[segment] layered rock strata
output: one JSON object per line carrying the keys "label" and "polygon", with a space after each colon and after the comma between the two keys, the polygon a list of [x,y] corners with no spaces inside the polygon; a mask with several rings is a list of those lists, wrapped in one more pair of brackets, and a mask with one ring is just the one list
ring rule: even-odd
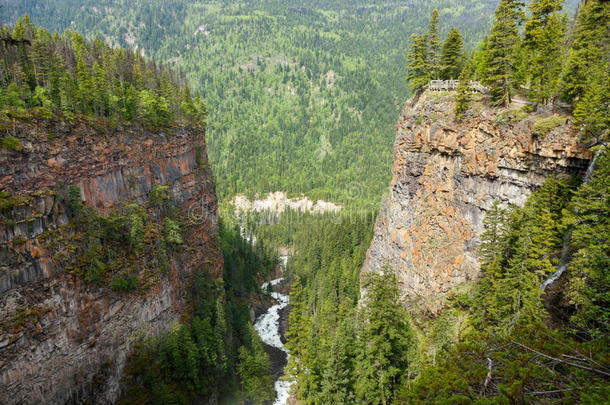
{"label": "layered rock strata", "polygon": [[492,109],[477,102],[459,123],[455,120],[453,98],[424,93],[415,103],[409,102],[403,108],[396,129],[393,174],[389,192],[383,199],[372,242],[363,269],[363,273],[390,271],[396,272],[405,300],[422,302],[428,310],[434,310],[440,306],[439,297],[456,286],[479,276],[479,266],[475,252],[483,226],[483,218],[495,200],[503,206],[511,204],[523,205],[530,193],[541,185],[548,176],[582,175],[591,156],[586,147],[578,142],[578,132],[566,117],[563,124],[551,130],[545,136],[536,134],[533,128],[546,115],[534,114],[517,121],[515,111]]}
{"label": "layered rock strata", "polygon": [[[113,403],[119,395],[122,369],[133,344],[142,337],[160,335],[188,313],[190,280],[195,271],[208,271],[215,277],[221,276],[222,262],[217,239],[217,203],[211,171],[207,162],[204,127],[189,126],[149,131],[138,127],[111,127],[88,120],[74,120],[72,124],[57,120],[43,120],[36,122],[2,122],[3,129],[20,141],[20,151],[0,150],[0,348],[0,402],[7,404],[40,403]],[[151,190],[158,185],[167,186],[170,203],[188,223],[183,243],[168,254],[165,270],[159,271],[153,259],[132,257],[124,260],[133,264],[137,280],[146,286],[130,292],[119,291],[75,275],[74,269],[65,265],[67,255],[80,253],[78,244],[70,244],[80,236],[71,219],[66,189],[79,190],[80,203],[94,209],[95,215],[106,216],[128,202],[149,211],[153,222],[161,218],[147,206]],[[144,235],[152,245],[158,236]]]}

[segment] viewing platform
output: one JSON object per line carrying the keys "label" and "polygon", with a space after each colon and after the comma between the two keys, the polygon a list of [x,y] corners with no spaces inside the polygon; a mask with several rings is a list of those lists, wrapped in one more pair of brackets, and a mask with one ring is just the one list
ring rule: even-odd
{"label": "viewing platform", "polygon": [[[427,86],[428,90],[433,91],[456,91],[457,87],[459,84],[459,80],[431,80]],[[470,91],[485,94],[489,91],[488,87],[484,86],[478,81],[470,81],[468,86]]]}

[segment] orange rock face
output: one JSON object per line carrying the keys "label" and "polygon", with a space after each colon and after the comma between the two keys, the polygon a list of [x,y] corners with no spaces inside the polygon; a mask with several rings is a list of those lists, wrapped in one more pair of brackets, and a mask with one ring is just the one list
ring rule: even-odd
{"label": "orange rock face", "polygon": [[[2,124],[27,147],[17,152],[0,149],[0,191],[9,193],[17,203],[2,208],[0,224],[0,397],[5,404],[83,402],[112,403],[120,392],[120,378],[127,355],[140,337],[159,335],[180,320],[189,304],[191,277],[196,270],[208,271],[215,277],[221,277],[223,265],[217,238],[217,203],[212,176],[206,156],[205,128],[192,126],[157,130],[146,130],[135,127],[112,129],[83,122],[72,125],[51,121],[30,122],[17,121]],[[65,197],[60,190],[74,184],[80,188],[82,202],[104,217],[114,208],[127,202],[146,207],[150,192],[156,184],[169,186],[173,206],[190,222],[182,247],[169,255],[167,271],[163,272],[137,265],[138,278],[156,277],[151,287],[130,293],[114,292],[106,286],[95,286],[71,274],[54,245],[62,244],[61,256],[77,249],[61,238],[65,233],[76,239],[79,235],[70,228]]]}
{"label": "orange rock face", "polygon": [[362,271],[367,272],[393,271],[397,274],[405,300],[421,300],[434,311],[436,298],[458,285],[479,276],[479,266],[475,251],[482,231],[482,219],[495,200],[504,205],[513,204],[522,205],[532,191],[541,186],[545,178],[552,174],[559,176],[582,175],[591,156],[586,147],[578,142],[578,131],[567,123],[556,128],[543,138],[536,137],[531,130],[539,116],[531,116],[518,123],[500,123],[499,117],[500,111],[483,107],[470,110],[461,122],[456,122],[453,114],[454,104],[452,98],[428,99],[425,93],[417,102],[405,104],[397,125],[394,152],[393,176],[388,194],[383,198],[373,240]]}

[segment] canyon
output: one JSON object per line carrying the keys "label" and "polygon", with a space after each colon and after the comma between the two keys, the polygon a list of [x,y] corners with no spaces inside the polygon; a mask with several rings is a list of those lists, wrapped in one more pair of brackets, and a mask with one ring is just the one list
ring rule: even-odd
{"label": "canyon", "polygon": [[[115,402],[121,392],[120,380],[126,360],[138,339],[158,336],[189,315],[189,287],[195,271],[207,271],[215,278],[222,277],[223,258],[218,246],[217,201],[213,177],[207,159],[204,126],[184,125],[161,129],[148,129],[133,125],[120,126],[86,118],[5,120],[1,126],[21,143],[18,151],[0,149],[0,396],[5,404],[42,402],[46,403]],[[90,268],[82,263],[87,254],[89,230],[79,228],[74,206],[90,211],[90,227],[102,223],[112,231],[113,221],[127,220],[137,210],[140,219],[145,217],[143,244],[145,250],[157,253],[140,258],[125,246],[102,246],[95,254],[114,257],[113,261],[105,264],[90,258]],[[167,248],[159,249],[164,210],[175,210],[187,223],[182,232],[183,240]],[[136,285],[126,290],[108,288],[108,279],[121,281],[125,271]],[[89,281],[95,265],[102,268],[102,284]],[[163,207],[153,204],[152,197],[159,190],[164,192]],[[105,274],[112,263],[117,263],[118,274]]]}
{"label": "canyon", "polygon": [[457,286],[479,277],[479,265],[476,252],[486,212],[496,200],[502,207],[524,204],[528,196],[550,176],[583,176],[592,155],[585,145],[578,142],[578,130],[565,116],[560,124],[543,134],[535,124],[553,114],[541,108],[539,113],[520,116],[519,111],[495,109],[482,102],[475,103],[459,123],[455,118],[452,96],[426,92],[420,97],[405,104],[397,123],[391,184],[382,201],[372,243],[361,273],[395,271],[405,301],[420,303],[424,309],[435,313],[441,306],[442,296]]}

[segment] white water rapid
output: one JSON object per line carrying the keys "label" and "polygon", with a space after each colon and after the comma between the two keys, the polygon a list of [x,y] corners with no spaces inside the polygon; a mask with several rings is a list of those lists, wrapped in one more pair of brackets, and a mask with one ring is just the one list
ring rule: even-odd
{"label": "white water rapid", "polygon": [[[289,354],[280,339],[280,310],[286,307],[289,302],[289,296],[277,292],[271,292],[270,295],[278,301],[278,304],[269,308],[267,312],[259,316],[255,322],[254,327],[263,342],[269,345],[277,348],[285,352],[288,360]],[[275,382],[276,398],[273,405],[285,405],[290,393],[291,382],[279,379]],[[267,292],[267,288],[275,286],[281,282],[284,278],[280,278],[262,284],[261,289]]]}

